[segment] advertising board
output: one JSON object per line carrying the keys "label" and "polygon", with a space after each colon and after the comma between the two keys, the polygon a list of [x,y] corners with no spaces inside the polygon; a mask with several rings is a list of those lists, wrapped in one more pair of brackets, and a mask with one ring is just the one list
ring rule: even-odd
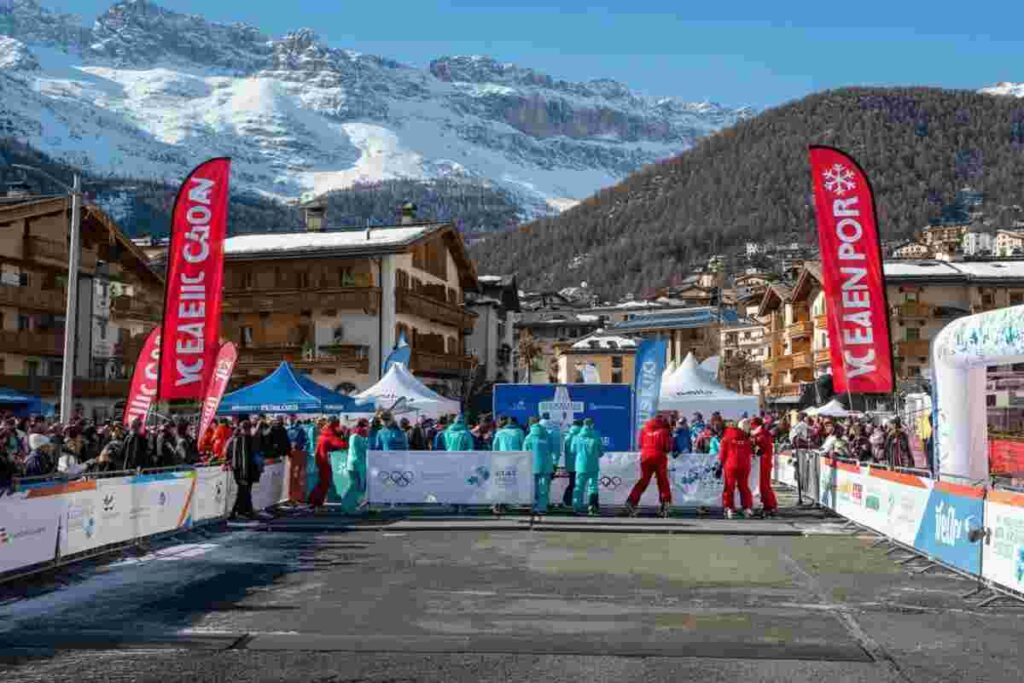
{"label": "advertising board", "polygon": [[490,505],[494,504],[527,505],[533,502],[532,456],[525,452],[499,452],[477,451],[455,452],[391,451],[369,451],[368,456],[367,496],[371,504],[420,504],[429,503],[471,505]]}
{"label": "advertising board", "polygon": [[525,427],[530,417],[538,417],[546,413],[554,423],[559,425],[564,433],[575,420],[592,419],[606,451],[627,451],[631,446],[632,388],[626,385],[588,384],[542,385],[499,384],[494,387],[493,415],[514,417]]}

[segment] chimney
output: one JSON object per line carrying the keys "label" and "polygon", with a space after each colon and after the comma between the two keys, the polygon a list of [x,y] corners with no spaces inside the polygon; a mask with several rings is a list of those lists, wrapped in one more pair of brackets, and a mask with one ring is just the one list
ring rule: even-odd
{"label": "chimney", "polygon": [[19,180],[17,181],[12,181],[7,183],[6,196],[9,198],[15,198],[28,197],[31,192],[30,186],[24,181]]}
{"label": "chimney", "polygon": [[326,211],[327,207],[326,200],[321,197],[315,197],[301,203],[304,213],[305,227],[308,232],[322,232],[323,230]]}
{"label": "chimney", "polygon": [[412,225],[416,223],[416,218],[417,208],[415,204],[411,202],[407,202],[401,206],[401,218],[400,225]]}

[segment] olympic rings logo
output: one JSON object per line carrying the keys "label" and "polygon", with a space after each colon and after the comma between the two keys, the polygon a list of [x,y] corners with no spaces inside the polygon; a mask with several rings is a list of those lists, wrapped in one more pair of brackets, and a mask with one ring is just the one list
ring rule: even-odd
{"label": "olympic rings logo", "polygon": [[407,471],[401,471],[396,470],[392,471],[380,471],[377,478],[385,485],[392,485],[404,488],[409,486],[414,481],[414,473]]}
{"label": "olympic rings logo", "polygon": [[604,476],[599,479],[600,485],[605,488],[608,488],[613,490],[618,488],[623,483],[621,478],[617,476]]}

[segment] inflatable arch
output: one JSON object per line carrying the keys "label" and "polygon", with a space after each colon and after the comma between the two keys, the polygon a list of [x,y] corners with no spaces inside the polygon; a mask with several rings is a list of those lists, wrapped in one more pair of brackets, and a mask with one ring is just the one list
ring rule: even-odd
{"label": "inflatable arch", "polygon": [[1024,362],[1024,306],[1015,306],[965,317],[954,321],[941,330],[932,343],[932,367],[934,378],[935,410],[935,447],[939,476],[948,475],[976,480],[987,480],[989,475],[987,442],[986,367]]}

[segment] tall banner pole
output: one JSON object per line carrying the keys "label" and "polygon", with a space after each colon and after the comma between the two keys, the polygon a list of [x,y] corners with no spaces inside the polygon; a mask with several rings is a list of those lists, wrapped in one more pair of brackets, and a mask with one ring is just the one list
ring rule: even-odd
{"label": "tall banner pole", "polygon": [[889,313],[876,211],[872,188],[865,172],[850,156],[834,148],[822,146],[810,146],[810,161],[822,265],[823,287],[827,303],[827,321],[834,388],[836,392],[890,394],[895,390]]}
{"label": "tall banner pole", "polygon": [[645,423],[652,417],[657,414],[661,388],[661,381],[664,370],[667,344],[663,338],[652,338],[642,340],[637,349],[635,358],[633,428],[631,432],[631,442],[635,449],[637,436]]}
{"label": "tall banner pole", "polygon": [[143,419],[143,424],[157,399],[161,327],[157,326],[149,333],[137,359],[123,416],[123,424],[128,427],[135,418]]}
{"label": "tall banner pole", "polygon": [[158,382],[160,400],[199,400],[212,375],[218,350],[223,282],[223,245],[226,234],[229,192],[230,158],[215,158],[200,164],[186,178],[180,188],[174,205],[168,254]]}
{"label": "tall banner pole", "polygon": [[238,356],[236,346],[230,341],[222,344],[217,354],[213,372],[209,383],[205,389],[202,403],[200,424],[197,438],[202,438],[212,423],[232,375]]}

